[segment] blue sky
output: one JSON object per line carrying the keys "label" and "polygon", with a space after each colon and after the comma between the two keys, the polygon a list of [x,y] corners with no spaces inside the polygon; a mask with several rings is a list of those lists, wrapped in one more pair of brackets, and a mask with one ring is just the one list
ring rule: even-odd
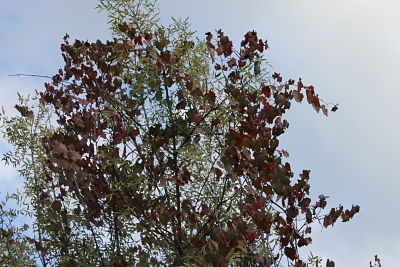
{"label": "blue sky", "polygon": [[[239,40],[249,30],[256,30],[261,38],[268,39],[270,47],[266,57],[275,70],[288,79],[301,77],[305,83],[314,85],[321,98],[328,102],[339,103],[339,110],[328,117],[318,114],[308,105],[294,105],[288,116],[290,128],[281,143],[290,153],[289,160],[296,170],[311,169],[312,179],[312,191],[317,195],[323,193],[330,196],[330,203],[335,205],[341,203],[350,208],[352,203],[361,205],[361,213],[350,223],[339,223],[334,228],[321,231],[314,229],[314,242],[309,248],[317,255],[334,259],[338,266],[367,266],[375,254],[381,255],[383,266],[397,266],[397,258],[400,253],[400,232],[397,225],[400,218],[398,193],[400,185],[398,170],[400,145],[399,106],[398,101],[400,94],[398,78],[400,71],[400,18],[397,13],[400,7],[399,1],[385,0],[378,1],[366,0],[287,0],[283,1],[261,0],[213,0],[160,0],[160,8],[162,20],[166,23],[171,16],[180,17],[189,17],[193,27],[201,37],[205,32],[220,28],[234,40]],[[41,88],[44,81],[40,79],[7,77],[11,73],[26,73],[52,75],[63,65],[58,46],[66,32],[73,38],[89,40],[106,39],[110,37],[104,14],[97,14],[96,0],[77,1],[39,0],[25,1],[0,0],[0,104],[10,111],[16,100],[16,91],[28,93]],[[0,193],[17,187],[19,179],[11,168],[1,166],[0,179]],[[0,141],[0,150],[5,151],[7,145]]]}

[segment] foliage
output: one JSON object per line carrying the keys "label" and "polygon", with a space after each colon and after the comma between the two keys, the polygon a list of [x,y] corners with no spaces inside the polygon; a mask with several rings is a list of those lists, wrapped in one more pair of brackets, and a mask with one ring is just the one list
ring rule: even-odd
{"label": "foliage", "polygon": [[378,255],[376,255],[374,256],[374,260],[373,264],[370,260],[369,266],[370,264],[370,267],[382,267],[380,257],[379,259]]}
{"label": "foliage", "polygon": [[7,209],[7,200],[14,198],[16,197],[12,195],[6,197],[6,201],[2,201],[0,204],[0,263],[1,266],[35,266],[35,262],[33,257],[34,253],[34,248],[32,244],[32,240],[26,237],[24,233],[28,228],[28,225],[25,224],[19,227],[15,227],[15,221],[17,217],[21,213],[16,209]]}
{"label": "foliage", "polygon": [[[220,30],[213,34],[207,32],[204,40],[195,37],[186,20],[174,20],[170,26],[159,25],[156,4],[152,1],[100,0],[100,8],[108,12],[115,39],[105,42],[70,41],[66,35],[61,49],[65,64],[40,93],[33,108],[23,103],[16,106],[22,116],[3,120],[4,135],[14,146],[15,152],[6,155],[6,160],[17,165],[25,178],[26,212],[34,217],[34,241],[42,265],[81,266],[278,266],[286,265],[306,266],[306,261],[300,258],[299,249],[310,244],[312,224],[319,221],[324,227],[334,225],[338,219],[348,222],[359,210],[358,205],[346,210],[341,206],[322,213],[327,204],[324,194],[314,201],[310,197],[310,170],[303,170],[296,179],[287,158],[290,154],[279,146],[279,138],[290,125],[283,117],[294,100],[301,103],[304,97],[314,109],[328,115],[328,108],[319,98],[312,86],[305,86],[301,79],[285,81],[279,73],[269,73],[263,54],[269,46],[252,31],[246,33],[238,49],[234,48],[232,41]],[[320,258],[311,258],[310,263],[320,263]],[[327,260],[327,266],[333,266],[334,262]]]}

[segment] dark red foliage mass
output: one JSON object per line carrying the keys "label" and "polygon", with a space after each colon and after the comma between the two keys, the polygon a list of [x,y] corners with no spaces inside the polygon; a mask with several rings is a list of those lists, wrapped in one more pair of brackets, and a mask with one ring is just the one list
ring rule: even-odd
{"label": "dark red foliage mass", "polygon": [[[279,137],[287,130],[289,123],[283,117],[294,99],[300,103],[304,97],[318,112],[321,108],[326,115],[328,110],[321,102],[313,87],[303,85],[302,79],[284,81],[279,73],[273,73],[270,82],[255,88],[247,83],[249,66],[255,69],[253,76],[263,75],[258,59],[267,48],[265,42],[259,39],[254,31],[246,33],[238,51],[234,50],[232,41],[220,30],[215,40],[211,33],[206,33],[206,44],[214,77],[226,77],[220,90],[207,89],[195,82],[193,77],[182,68],[185,52],[173,50],[161,32],[142,33],[122,23],[119,29],[127,38],[93,43],[78,41],[69,44],[68,38],[61,47],[65,65],[41,94],[41,102],[52,107],[57,117],[58,131],[42,140],[47,154],[46,162],[59,193],[52,205],[53,211],[61,215],[69,212],[64,200],[68,198],[77,200],[81,208],[74,211],[83,218],[79,223],[88,229],[100,227],[113,216],[115,220],[114,240],[123,240],[123,226],[131,224],[142,239],[136,244],[125,244],[124,249],[144,261],[149,247],[159,248],[160,255],[151,259],[154,265],[193,263],[200,267],[207,263],[217,266],[227,266],[235,256],[246,266],[270,266],[285,256],[297,266],[306,266],[298,252],[299,248],[311,244],[311,225],[319,220],[326,227],[333,225],[340,217],[345,223],[359,211],[359,205],[345,211],[342,206],[331,209],[328,214],[320,215],[327,203],[323,195],[314,203],[310,198],[310,171],[305,170],[295,179],[289,162],[283,160],[289,153],[279,149]],[[201,157],[218,154],[217,165],[204,162],[204,166],[212,174],[205,180],[204,171],[193,165],[199,158],[188,161],[184,158],[190,149],[203,146],[208,141],[212,150]],[[137,263],[120,250],[111,262],[116,266],[126,266]],[[215,195],[195,200],[195,193],[208,184],[215,186]],[[258,249],[273,239],[277,239],[277,245],[271,253],[263,253]],[[155,110],[161,106],[159,115],[165,119],[147,118],[146,112],[151,112],[153,104]],[[19,111],[26,116],[32,115],[20,106]],[[136,70],[128,69],[134,61]],[[326,266],[335,266],[329,260]]]}

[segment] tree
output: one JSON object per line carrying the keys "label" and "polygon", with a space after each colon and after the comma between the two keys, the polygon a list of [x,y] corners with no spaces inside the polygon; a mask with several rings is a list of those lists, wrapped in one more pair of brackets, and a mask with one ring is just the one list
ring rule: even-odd
{"label": "tree", "polygon": [[[327,204],[324,194],[313,202],[309,196],[310,170],[305,170],[296,178],[287,159],[289,153],[279,147],[279,138],[290,125],[283,117],[293,101],[302,102],[303,98],[316,110],[328,115],[328,108],[319,98],[312,86],[305,86],[301,79],[285,81],[279,73],[270,74],[263,55],[268,46],[254,31],[246,33],[238,49],[222,31],[205,33],[205,41],[194,37],[186,20],[175,20],[169,27],[158,24],[156,3],[152,1],[100,0],[100,8],[108,12],[115,39],[105,42],[69,41],[69,36],[65,36],[61,49],[65,64],[39,94],[32,107],[22,100],[16,107],[22,116],[17,119],[3,118],[4,134],[15,147],[15,152],[6,154],[5,160],[20,166],[21,175],[26,177],[25,195],[31,204],[25,206],[35,220],[33,240],[42,265],[87,266],[277,266],[286,265],[305,266],[307,262],[299,256],[299,249],[311,243],[311,229],[313,222],[321,222],[324,227],[332,226],[340,217],[345,223],[359,211],[359,205],[347,210],[340,206],[322,214]],[[334,266],[333,261],[327,260],[327,266]]]}
{"label": "tree", "polygon": [[34,252],[34,248],[32,244],[30,239],[23,234],[28,228],[27,224],[17,227],[15,224],[15,220],[20,213],[18,210],[6,207],[8,199],[16,197],[16,195],[6,195],[6,201],[2,201],[0,205],[0,262],[1,266],[34,266],[34,262],[31,256],[32,256]]}

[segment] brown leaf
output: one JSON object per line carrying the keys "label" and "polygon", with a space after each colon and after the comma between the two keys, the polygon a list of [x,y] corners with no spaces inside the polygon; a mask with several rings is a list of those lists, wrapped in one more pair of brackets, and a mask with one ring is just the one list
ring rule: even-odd
{"label": "brown leaf", "polygon": [[69,152],[69,156],[72,161],[77,161],[81,159],[81,154],[78,152],[74,150],[70,150]]}
{"label": "brown leaf", "polygon": [[297,208],[296,208],[292,206],[293,207],[289,207],[286,211],[286,214],[288,218],[292,219],[296,217],[298,215],[298,211]]}
{"label": "brown leaf", "polygon": [[332,261],[328,259],[327,258],[326,267],[335,267],[335,263]]}
{"label": "brown leaf", "polygon": [[68,151],[68,149],[65,144],[58,141],[55,141],[55,143],[53,147],[53,151],[56,153],[65,156],[63,155],[67,155]]}
{"label": "brown leaf", "polygon": [[331,216],[330,215],[326,215],[324,218],[323,225],[326,229],[328,226],[333,224],[333,220]]}
{"label": "brown leaf", "polygon": [[325,116],[328,116],[328,111],[325,105],[322,105],[321,107],[322,111]]}
{"label": "brown leaf", "polygon": [[296,101],[296,102],[301,103],[303,98],[303,94],[297,91],[293,91],[292,93],[294,98]]}
{"label": "brown leaf", "polygon": [[15,108],[19,111],[22,116],[27,118],[31,120],[35,119],[34,118],[34,116],[33,111],[29,110],[29,108],[25,106],[23,106],[15,105]]}
{"label": "brown leaf", "polygon": [[288,151],[284,150],[281,150],[284,157],[288,158],[289,156],[289,155]]}
{"label": "brown leaf", "polygon": [[61,208],[61,202],[57,200],[55,200],[51,205],[51,207],[54,211],[59,212],[60,212]]}

